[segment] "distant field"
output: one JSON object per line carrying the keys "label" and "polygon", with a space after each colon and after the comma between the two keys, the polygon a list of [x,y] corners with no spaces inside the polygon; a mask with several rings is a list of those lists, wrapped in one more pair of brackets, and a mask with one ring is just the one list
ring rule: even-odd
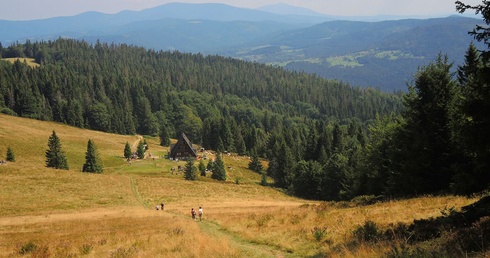
{"label": "distant field", "polygon": [[[4,159],[7,147],[12,147],[17,162],[0,165],[0,257],[165,257],[323,257],[378,257],[391,248],[383,243],[373,246],[350,247],[349,241],[355,228],[368,220],[375,221],[380,228],[387,229],[393,223],[437,216],[448,207],[459,208],[476,200],[457,197],[428,197],[380,203],[366,206],[353,206],[347,203],[317,202],[294,198],[277,189],[260,185],[261,176],[246,169],[250,158],[233,155],[224,155],[228,178],[227,182],[218,182],[208,177],[201,177],[196,181],[185,181],[182,174],[171,174],[171,168],[186,165],[183,161],[176,162],[165,159],[169,147],[159,147],[157,138],[146,137],[153,158],[128,163],[122,158],[125,142],[135,146],[142,137],[134,135],[117,135],[70,127],[62,124],[15,117],[0,114],[0,160]],[[49,135],[55,130],[67,155],[70,171],[46,169],[44,156]],[[88,139],[93,139],[104,165],[104,174],[81,174]],[[190,218],[190,208],[204,207],[204,221],[193,222]],[[315,228],[326,228],[325,235],[317,239],[313,233]],[[165,211],[155,211],[155,205],[165,202]]]}
{"label": "distant field", "polygon": [[31,67],[37,68],[41,65],[37,63],[36,64],[35,59],[31,58],[2,58],[1,60],[9,61],[9,62],[13,63],[18,60],[19,60],[26,63]]}

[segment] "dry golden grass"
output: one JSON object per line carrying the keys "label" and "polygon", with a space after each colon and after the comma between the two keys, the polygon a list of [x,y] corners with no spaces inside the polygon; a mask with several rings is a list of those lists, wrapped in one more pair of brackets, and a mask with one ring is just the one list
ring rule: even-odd
{"label": "dry golden grass", "polygon": [[[172,174],[170,168],[185,165],[184,161],[174,162],[163,158],[168,152],[168,148],[158,146],[158,138],[146,137],[153,158],[135,161],[130,164],[122,158],[124,145],[127,141],[134,146],[142,137],[110,134],[74,128],[60,124],[0,115],[0,159],[4,159],[8,145],[12,148],[17,162],[0,165],[0,256],[20,257],[22,252],[33,257],[279,257],[329,256],[336,257],[379,257],[390,248],[387,244],[352,246],[348,244],[356,227],[368,220],[374,221],[381,229],[387,229],[391,223],[402,222],[409,223],[416,219],[438,216],[445,207],[460,208],[476,200],[456,197],[426,197],[381,203],[364,207],[341,208],[339,204],[307,201],[288,196],[276,189],[259,185],[260,176],[246,169],[250,158],[230,155],[224,157],[228,178],[227,182],[218,182],[207,177],[192,181],[185,181],[182,174]],[[54,129],[58,135],[67,156],[70,167],[69,171],[45,168],[45,154],[49,137]],[[78,172],[83,164],[88,139],[94,140],[104,165],[104,174],[90,174]],[[204,221],[194,223],[190,218],[190,208],[204,207]],[[325,237],[320,240],[315,239],[311,231],[316,227],[327,228]],[[155,211],[154,207],[161,202],[165,203],[166,211]]]}
{"label": "dry golden grass", "polygon": [[9,61],[9,62],[13,63],[17,61],[18,60],[25,63],[29,66],[35,68],[39,67],[41,65],[37,63],[36,64],[35,59],[31,58],[2,58],[4,59],[0,59],[1,60]]}

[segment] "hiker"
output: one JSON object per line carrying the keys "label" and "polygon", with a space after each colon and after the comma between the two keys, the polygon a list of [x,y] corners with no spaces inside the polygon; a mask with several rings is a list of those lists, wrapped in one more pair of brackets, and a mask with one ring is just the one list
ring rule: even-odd
{"label": "hiker", "polygon": [[203,215],[203,211],[202,207],[199,207],[198,212],[199,218],[201,222],[202,220]]}
{"label": "hiker", "polygon": [[193,207],[192,209],[191,207],[191,215],[193,220],[196,221],[196,212]]}
{"label": "hiker", "polygon": [[164,211],[164,203],[162,201],[161,206],[161,210]]}
{"label": "hiker", "polygon": [[157,211],[159,210],[159,206],[158,203],[155,207]]}

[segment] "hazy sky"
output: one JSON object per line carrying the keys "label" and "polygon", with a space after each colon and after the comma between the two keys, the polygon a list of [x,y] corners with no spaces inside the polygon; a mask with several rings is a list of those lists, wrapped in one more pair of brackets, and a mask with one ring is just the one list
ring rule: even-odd
{"label": "hazy sky", "polygon": [[[179,0],[64,0],[0,0],[0,19],[5,20],[21,20],[38,19],[59,16],[69,16],[89,11],[97,11],[107,13],[115,13],[124,10],[140,10],[160,5],[171,2],[202,3],[217,2],[239,7],[255,8],[270,4],[274,4],[279,2],[311,9],[318,12],[331,15],[348,16],[396,15],[409,16],[435,16],[455,14],[455,0]],[[469,4],[473,5],[482,3],[482,0],[462,0],[465,4]]]}

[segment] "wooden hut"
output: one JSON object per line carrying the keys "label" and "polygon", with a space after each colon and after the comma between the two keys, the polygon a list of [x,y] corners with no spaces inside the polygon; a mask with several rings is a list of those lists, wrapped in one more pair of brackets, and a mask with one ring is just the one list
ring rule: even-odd
{"label": "wooden hut", "polygon": [[179,137],[177,143],[172,145],[171,145],[169,157],[175,160],[175,159],[196,158],[197,156],[196,150],[192,145],[192,144],[184,133],[182,133]]}

